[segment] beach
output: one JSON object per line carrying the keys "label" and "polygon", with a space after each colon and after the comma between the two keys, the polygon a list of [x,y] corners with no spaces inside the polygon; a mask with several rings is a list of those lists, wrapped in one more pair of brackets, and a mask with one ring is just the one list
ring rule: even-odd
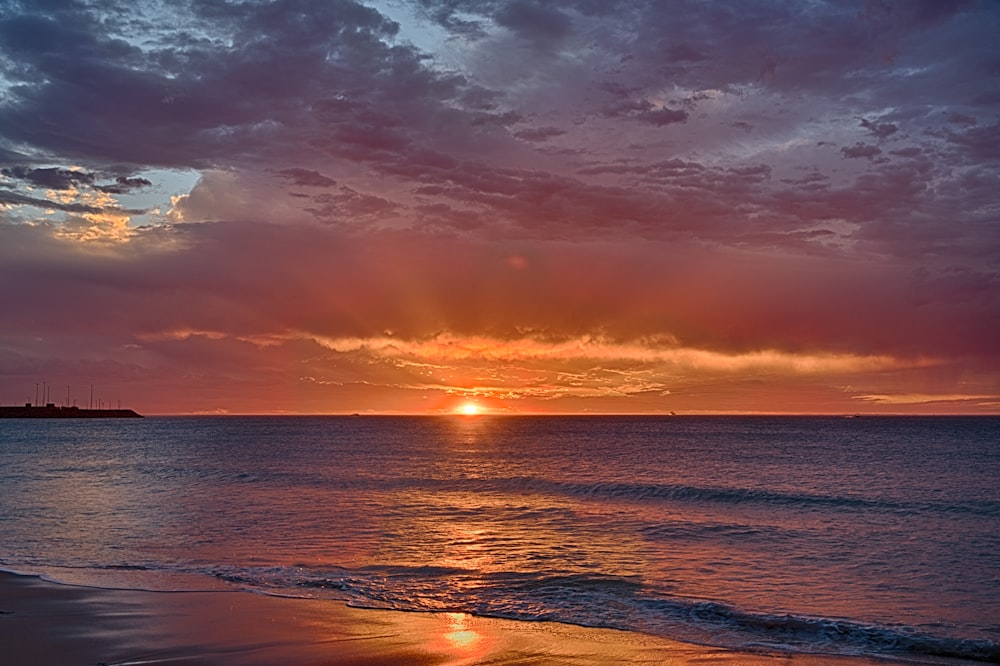
{"label": "beach", "polygon": [[101,589],[51,583],[37,577],[0,573],[0,641],[4,664],[44,666],[124,666],[130,664],[240,666],[306,666],[368,664],[390,665],[539,664],[627,664],[772,665],[793,663],[798,666],[886,664],[885,660],[741,652],[696,646],[636,633],[547,622],[523,622],[480,617],[459,613],[422,613],[357,609],[333,601],[285,598],[238,591],[186,592],[157,592]]}

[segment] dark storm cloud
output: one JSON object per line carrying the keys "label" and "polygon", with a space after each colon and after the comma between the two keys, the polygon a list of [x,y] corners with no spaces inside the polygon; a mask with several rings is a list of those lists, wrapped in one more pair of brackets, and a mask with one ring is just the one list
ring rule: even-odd
{"label": "dark storm cloud", "polygon": [[389,108],[442,93],[437,76],[422,67],[416,51],[386,43],[398,28],[375,11],[346,0],[334,2],[287,0],[273,3],[194,3],[172,6],[182,18],[178,26],[159,25],[155,13],[146,22],[133,15],[135,37],[148,38],[164,46],[142,50],[112,33],[116,22],[103,20],[98,7],[128,16],[131,12],[115,3],[76,4],[47,13],[28,5],[0,13],[0,52],[4,57],[3,75],[13,83],[7,103],[0,106],[0,125],[7,142],[28,144],[66,156],[175,167],[241,163],[276,155],[285,156],[325,129],[331,109],[322,102],[342,96],[368,106]]}
{"label": "dark storm cloud", "polygon": [[[33,168],[22,165],[0,169],[0,174],[21,181],[30,186],[62,191],[86,188],[109,194],[124,194],[152,186],[152,182],[146,178],[138,177],[118,176],[110,184],[98,184],[97,180],[103,180],[98,173],[58,168]],[[92,208],[85,206],[80,208],[52,206],[50,201],[47,206],[63,210],[78,212]],[[41,201],[30,197],[22,197],[22,202]]]}
{"label": "dark storm cloud", "polygon": [[118,176],[113,184],[103,185],[96,185],[94,189],[110,194],[123,194],[152,186],[152,182],[146,178],[140,177],[134,177]]}
{"label": "dark storm cloud", "polygon": [[[284,0],[276,3],[194,3],[178,6],[174,24],[134,16],[117,31],[100,8],[130,17],[125,5],[79,3],[46,12],[26,3],[5,15],[0,30],[15,38],[0,47],[8,53],[4,75],[15,83],[8,103],[0,106],[5,139],[63,155],[149,166],[259,168],[278,161],[302,164],[300,172],[281,172],[289,186],[333,185],[309,173],[335,173],[322,166],[324,158],[362,164],[378,172],[423,183],[453,183],[456,164],[476,163],[479,150],[502,148],[505,135],[529,144],[572,135],[568,119],[553,119],[537,128],[519,127],[518,100],[506,91],[486,88],[457,73],[438,71],[417,50],[395,41],[400,28],[374,10],[349,1]],[[799,13],[782,4],[755,2],[709,9],[700,3],[486,2],[424,2],[419,5],[445,27],[474,20],[483,34],[498,25],[530,40],[565,42],[567,48],[581,48],[573,39],[583,35],[620,62],[615,78],[582,81],[604,92],[586,106],[573,109],[578,118],[624,119],[667,133],[692,125],[692,118],[721,94],[736,97],[747,84],[800,91],[867,86],[891,66],[880,56],[879,36],[889,31],[904,46],[909,35],[957,19],[965,5],[936,9],[830,3]],[[879,141],[900,137],[898,121],[861,114],[860,126]],[[460,195],[512,215],[518,210],[465,182]],[[713,180],[694,185],[718,194],[746,194],[745,184],[729,190],[716,176],[748,164],[712,168]],[[858,142],[840,149],[844,158],[880,158],[881,148]],[[608,193],[599,210],[612,214],[622,198],[618,190],[592,186],[587,199]],[[982,138],[953,133],[946,136],[955,145],[983,146]],[[690,193],[658,192],[665,202],[690,202]],[[690,93],[663,98],[663,87],[691,85]],[[551,55],[521,55],[533,66],[550,66]],[[761,128],[761,119],[731,119],[728,126]],[[611,25],[631,33],[633,40],[612,39]],[[572,219],[559,215],[551,223],[562,230]],[[642,229],[658,224],[651,215],[643,215]],[[157,46],[138,48],[138,35]],[[722,93],[700,90],[709,81]],[[677,223],[663,214],[665,229]],[[620,218],[635,219],[630,206]],[[804,30],[810,39],[791,39]],[[761,203],[768,192],[754,192]]]}
{"label": "dark storm cloud", "polygon": [[571,28],[571,22],[569,17],[557,7],[547,3],[537,2],[530,0],[513,0],[500,8],[495,15],[497,23],[513,31],[524,38],[543,45],[551,45],[567,35]]}
{"label": "dark storm cloud", "polygon": [[25,206],[30,206],[43,209],[56,210],[72,213],[83,214],[95,214],[112,212],[117,214],[136,215],[142,214],[147,211],[136,209],[124,209],[114,206],[97,206],[84,203],[69,203],[48,199],[43,199],[10,191],[0,191],[0,205]]}
{"label": "dark storm cloud", "polygon": [[32,168],[21,166],[12,167],[0,169],[0,173],[11,178],[22,180],[32,185],[51,189],[62,190],[74,188],[80,185],[92,185],[96,177],[93,173],[56,168]]}
{"label": "dark storm cloud", "polygon": [[[400,27],[374,10],[350,1],[285,0],[274,3],[193,3],[177,6],[173,23],[136,15],[119,3],[73,3],[49,10],[25,2],[2,16],[4,75],[15,85],[0,112],[6,140],[66,156],[144,165],[268,169],[277,161],[303,165],[276,172],[288,186],[348,188],[303,206],[303,213],[331,219],[347,213],[399,215],[398,199],[344,182],[328,161],[359,165],[450,203],[496,214],[495,233],[505,228],[540,235],[636,233],[643,237],[682,232],[719,241],[735,231],[737,238],[806,239],[824,236],[796,230],[795,214],[773,207],[793,198],[774,191],[795,178],[770,179],[771,167],[750,163],[699,164],[682,156],[660,161],[642,158],[529,170],[478,159],[483,150],[515,156],[504,137],[528,146],[559,136],[561,146],[579,145],[573,124],[586,129],[589,119],[628,120],[676,140],[681,127],[690,141],[699,142],[711,129],[691,126],[720,97],[739,99],[747,85],[799,93],[848,90],[878,95],[905,94],[876,86],[908,52],[927,57],[945,41],[909,42],[911,35],[960,20],[968,5],[941,7],[827,3],[800,12],[780,3],[754,2],[708,9],[703,3],[569,2],[557,4],[531,1],[419,2],[426,14],[463,37],[476,31],[478,48],[490,48],[487,36],[496,25],[525,39],[581,50],[580,37],[618,63],[614,77],[599,74],[567,83],[596,91],[587,105],[574,108],[575,119],[553,117],[528,128],[511,92],[479,85],[463,73],[439,71],[416,50],[396,40]],[[840,156],[870,163],[907,157],[902,120],[861,112],[854,116],[864,131],[880,143],[892,141],[895,151],[842,137]],[[938,136],[976,160],[993,154],[991,125],[976,124],[975,109],[962,108],[960,131],[938,130]],[[51,169],[34,175],[54,186],[83,185],[90,172]],[[871,214],[833,208],[840,200],[821,198],[800,206],[863,223]],[[766,136],[774,119],[760,116],[724,120],[733,129],[753,127],[755,136]],[[553,66],[552,54],[520,54],[534,70]],[[119,194],[142,183],[125,180],[96,188]],[[849,197],[852,185],[868,191],[859,177],[835,189]],[[664,87],[689,86],[690,91],[664,96]],[[887,34],[893,41],[893,60],[883,54]],[[130,18],[116,29],[107,12]],[[819,217],[805,215],[797,226],[809,225]],[[819,175],[814,163],[802,167]]]}

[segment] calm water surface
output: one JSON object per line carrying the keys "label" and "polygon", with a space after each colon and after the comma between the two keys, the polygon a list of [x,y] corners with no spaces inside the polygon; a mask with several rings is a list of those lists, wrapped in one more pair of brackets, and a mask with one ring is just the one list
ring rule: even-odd
{"label": "calm water surface", "polygon": [[149,418],[141,420],[0,420],[0,567],[84,584],[150,589],[238,589],[343,600],[361,607],[466,612],[531,621],[558,621],[639,631],[710,645],[780,651],[1000,661],[1000,418],[487,417],[422,418],[254,417]]}

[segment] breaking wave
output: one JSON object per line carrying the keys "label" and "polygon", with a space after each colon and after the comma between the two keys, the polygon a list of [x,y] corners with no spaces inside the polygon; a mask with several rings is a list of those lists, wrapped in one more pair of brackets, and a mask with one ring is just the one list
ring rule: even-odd
{"label": "breaking wave", "polygon": [[215,571],[217,577],[255,590],[281,594],[297,590],[300,595],[336,598],[356,607],[411,611],[457,612],[525,621],[554,621],[577,625],[646,632],[687,642],[741,650],[778,650],[803,653],[853,656],[940,657],[1000,663],[1000,642],[940,635],[924,629],[900,625],[887,626],[843,619],[749,611],[715,601],[652,595],[639,579],[599,574],[558,573],[540,574],[501,572],[487,574],[458,568],[425,566],[421,567],[366,567],[358,570],[338,569],[317,570],[277,568],[253,571]]}

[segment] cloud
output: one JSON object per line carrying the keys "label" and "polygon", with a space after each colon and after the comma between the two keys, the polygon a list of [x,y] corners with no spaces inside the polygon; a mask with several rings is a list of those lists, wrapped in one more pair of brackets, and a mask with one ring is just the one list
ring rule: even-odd
{"label": "cloud", "polygon": [[949,142],[958,147],[971,159],[975,161],[984,160],[992,160],[1000,158],[1000,119],[989,125],[970,127],[962,132],[947,131],[945,135]]}
{"label": "cloud", "polygon": [[115,180],[114,184],[94,186],[99,191],[111,194],[125,194],[138,189],[147,188],[152,186],[152,182],[146,178],[140,177],[134,177],[118,176]]}
{"label": "cloud", "polygon": [[496,22],[500,25],[513,31],[521,37],[539,44],[550,45],[567,35],[571,28],[571,20],[566,14],[555,7],[531,0],[514,0],[502,5],[495,15]]}
{"label": "cloud", "polygon": [[554,137],[566,134],[566,131],[556,127],[549,126],[547,127],[529,128],[515,132],[514,136],[525,141],[538,142],[542,142]]}
{"label": "cloud", "polygon": [[898,127],[892,123],[881,123],[870,121],[864,118],[860,118],[860,125],[871,133],[870,134],[878,139],[885,139],[894,134],[898,131]]}
{"label": "cloud", "polygon": [[0,173],[9,177],[25,181],[33,185],[46,188],[61,190],[76,188],[80,185],[92,185],[96,178],[95,174],[81,171],[56,168],[32,168],[21,166],[0,169]]}
{"label": "cloud", "polygon": [[288,180],[291,184],[308,187],[329,187],[335,185],[336,181],[315,171],[299,168],[289,168],[278,171],[278,175]]}
{"label": "cloud", "polygon": [[127,215],[137,215],[146,211],[137,209],[122,209],[115,206],[106,206],[75,202],[65,202],[52,199],[44,199],[11,192],[0,191],[0,205],[29,206],[50,210],[56,210],[73,213],[92,214],[98,214],[112,211],[116,213]]}
{"label": "cloud", "polygon": [[662,108],[660,109],[650,109],[636,114],[636,117],[643,121],[659,127],[675,123],[683,123],[688,119],[689,115],[687,111]]}
{"label": "cloud", "polygon": [[890,405],[912,405],[945,404],[968,402],[975,403],[985,401],[991,403],[997,400],[997,395],[955,394],[913,394],[875,395],[870,394],[855,396],[855,399]]}
{"label": "cloud", "polygon": [[[14,83],[12,101],[0,110],[8,139],[24,141],[65,155],[151,165],[205,167],[224,160],[274,154],[320,128],[301,111],[340,92],[371,89],[370,80],[408,69],[420,71],[416,52],[383,43],[397,28],[372,10],[351,1],[283,3],[236,8],[225,3],[177,5],[179,20],[169,23],[136,20],[131,42],[119,38],[100,20],[99,9],[77,4],[51,10],[51,14],[9,14],[0,21],[6,53],[21,65],[6,74]],[[134,44],[144,38],[167,46],[146,51]],[[200,24],[206,38],[192,40],[188,29]],[[76,82],[85,81],[92,94],[80,98]]]}
{"label": "cloud", "polygon": [[[244,366],[275,382],[282,357],[314,386],[391,386],[395,397],[417,390],[416,361],[364,349],[336,351],[316,340],[394,340],[401,350],[447,340],[488,341],[495,351],[542,340],[545,350],[586,339],[652,354],[657,339],[719,358],[892,359],[882,366],[856,369],[867,378],[852,395],[960,395],[972,369],[996,367],[998,224],[1000,132],[990,86],[996,63],[991,31],[1000,10],[989,3],[815,3],[799,6],[755,0],[724,6],[692,1],[416,0],[370,6],[350,0],[280,0],[266,3],[84,1],[68,3],[8,2],[0,10],[0,271],[20,292],[2,296],[5,327],[0,346],[21,366],[43,356],[31,342],[76,333],[94,356],[129,344],[129,369],[212,367],[253,384]],[[585,394],[678,395],[669,372],[650,378],[636,355],[544,370],[549,398],[580,380]],[[734,366],[758,379],[770,372],[795,382],[830,381],[801,391],[833,401],[833,374],[855,371],[823,364],[809,379],[772,362]],[[178,193],[158,175],[174,170],[201,175],[193,187]],[[880,381],[923,382],[943,368],[957,368],[942,385],[914,390]],[[996,380],[986,372],[967,394],[995,395]],[[475,367],[484,387],[504,384],[486,365]],[[524,392],[538,367],[517,367]],[[50,359],[73,357],[53,347]]]}
{"label": "cloud", "polygon": [[[109,259],[51,237],[44,228],[3,227],[3,275],[50,294],[44,301],[3,303],[11,326],[51,319],[54,329],[72,324],[80,314],[115,309],[115,319],[132,332],[184,329],[222,331],[231,336],[280,335],[291,329],[329,338],[378,336],[391,329],[402,339],[418,340],[446,330],[456,335],[488,335],[498,339],[519,337],[527,330],[555,339],[597,334],[621,343],[669,334],[684,346],[738,353],[756,349],[823,350],[834,353],[907,355],[988,351],[990,335],[969,335],[978,326],[988,326],[975,299],[955,298],[971,289],[964,279],[938,283],[946,300],[900,303],[913,284],[905,271],[831,259],[825,262],[734,252],[720,254],[694,245],[649,244],[641,251],[619,242],[534,241],[497,243],[389,230],[360,237],[337,226],[301,228],[244,222],[219,222],[143,230]],[[81,318],[105,326],[111,319]],[[76,266],[70,278],[61,267]]]}
{"label": "cloud", "polygon": [[841,148],[841,152],[845,158],[856,159],[866,159],[871,160],[882,154],[881,149],[877,146],[858,142],[854,145]]}

